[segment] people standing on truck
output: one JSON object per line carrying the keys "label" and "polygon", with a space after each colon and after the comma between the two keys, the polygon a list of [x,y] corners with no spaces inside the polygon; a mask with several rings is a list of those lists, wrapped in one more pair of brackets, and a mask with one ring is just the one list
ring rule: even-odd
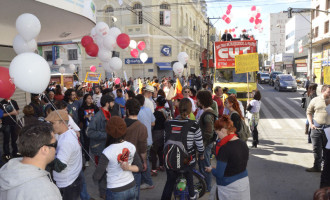
{"label": "people standing on truck", "polygon": [[221,40],[222,41],[232,41],[232,36],[229,32],[228,34],[228,30],[226,29],[224,34],[222,35]]}

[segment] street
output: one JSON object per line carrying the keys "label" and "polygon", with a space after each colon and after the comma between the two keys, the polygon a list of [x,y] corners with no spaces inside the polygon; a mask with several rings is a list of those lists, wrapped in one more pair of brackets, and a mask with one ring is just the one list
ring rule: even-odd
{"label": "street", "polygon": [[[320,173],[311,173],[305,172],[305,168],[312,166],[313,162],[312,145],[307,143],[307,137],[304,133],[306,119],[304,110],[300,106],[300,101],[302,90],[295,92],[279,92],[267,84],[257,85],[262,95],[262,104],[260,114],[260,121],[258,126],[260,143],[257,149],[250,149],[250,156],[248,164],[248,171],[249,175],[252,200],[290,200],[294,199],[307,200],[312,199],[314,192],[319,188]],[[160,199],[166,179],[166,172],[159,172],[157,177],[153,177],[155,188],[151,190],[147,190],[141,191],[140,200],[155,200]],[[88,189],[91,196],[97,199],[98,195],[98,190],[96,185],[92,181],[92,174],[95,168],[91,166],[85,170]],[[200,199],[208,199],[208,193]],[[251,138],[248,142],[248,146],[251,147]],[[211,160],[215,165],[215,159]],[[215,178],[212,182],[215,183]]]}

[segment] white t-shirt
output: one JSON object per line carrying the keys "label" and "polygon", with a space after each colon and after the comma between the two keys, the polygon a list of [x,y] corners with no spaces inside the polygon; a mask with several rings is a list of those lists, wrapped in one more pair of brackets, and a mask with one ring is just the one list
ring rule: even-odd
{"label": "white t-shirt", "polygon": [[145,107],[149,108],[152,112],[153,114],[155,109],[155,108],[153,103],[151,99],[145,97],[144,107]]}
{"label": "white t-shirt", "polygon": [[135,146],[132,143],[125,141],[124,142],[110,145],[105,149],[103,150],[103,154],[108,158],[109,162],[106,170],[107,172],[107,188],[116,188],[124,186],[130,183],[134,180],[134,177],[131,171],[126,171],[122,170],[118,161],[117,158],[119,154],[122,154],[123,149],[126,148],[129,150],[129,154],[128,163],[132,164],[136,150]]}
{"label": "white t-shirt", "polygon": [[100,94],[94,94],[93,97],[94,104],[98,107],[101,107],[100,101],[102,96],[102,93],[98,93]]}
{"label": "white t-shirt", "polygon": [[257,100],[254,99],[250,101],[250,106],[251,104],[252,108],[250,111],[250,113],[258,113],[260,110],[261,102]]}
{"label": "white t-shirt", "polygon": [[189,101],[190,100],[192,104],[192,112],[194,113],[196,110],[196,108],[194,100],[192,98],[188,97]]}
{"label": "white t-shirt", "polygon": [[76,134],[73,130],[69,129],[69,130],[62,134],[58,136],[58,145],[56,151],[56,158],[57,158],[63,163],[67,165],[67,166],[64,170],[59,173],[54,171],[53,174],[55,182],[56,180],[56,184],[59,188],[63,188],[66,187],[70,185],[76,180],[80,173],[82,169],[82,151]]}
{"label": "white t-shirt", "polygon": [[70,115],[67,116],[69,116],[68,127],[73,130],[76,131],[80,131],[81,129],[79,127],[74,121]]}

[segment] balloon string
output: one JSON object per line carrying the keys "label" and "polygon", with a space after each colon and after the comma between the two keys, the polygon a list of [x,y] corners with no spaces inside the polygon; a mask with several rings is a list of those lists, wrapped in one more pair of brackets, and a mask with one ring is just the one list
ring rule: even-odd
{"label": "balloon string", "polygon": [[[8,112],[4,106],[4,105],[0,103],[0,104],[3,108],[3,109],[8,115],[16,124],[18,127],[22,129],[22,126],[15,120],[14,119],[11,115],[9,112],[8,114]],[[22,122],[19,118],[17,114],[17,118],[20,120],[21,124]],[[16,109],[13,107],[16,112],[17,113]]]}
{"label": "balloon string", "polygon": [[[49,101],[54,110],[60,118],[64,123],[69,130],[72,130],[61,116],[58,112],[57,108],[56,107],[49,99],[47,95],[43,94],[40,94],[45,97],[48,101],[48,103]],[[97,166],[94,159],[91,156],[88,152],[83,146],[79,140],[78,141],[78,142],[83,150],[88,156],[91,159],[95,166]],[[75,136],[77,136],[76,134]]]}

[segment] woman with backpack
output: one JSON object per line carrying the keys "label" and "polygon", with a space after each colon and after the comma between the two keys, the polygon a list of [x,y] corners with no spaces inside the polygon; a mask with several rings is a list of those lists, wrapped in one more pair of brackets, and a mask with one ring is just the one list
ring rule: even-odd
{"label": "woman with backpack", "polygon": [[159,96],[156,100],[157,107],[156,108],[154,114],[156,120],[155,121],[155,125],[152,131],[152,136],[153,142],[152,146],[150,150],[150,153],[152,165],[151,176],[157,176],[157,156],[158,154],[159,164],[159,169],[160,171],[164,171],[163,160],[164,137],[165,122],[168,118],[168,114],[166,110],[165,109],[165,105],[167,102],[164,96]]}
{"label": "woman with backpack", "polygon": [[247,107],[249,123],[250,128],[252,132],[253,141],[251,146],[257,148],[257,146],[259,143],[258,136],[258,132],[257,128],[259,120],[259,113],[261,105],[261,95],[260,91],[256,90],[258,91],[253,91],[254,95],[253,96],[253,100],[252,100],[249,102],[247,102],[248,106]]}
{"label": "woman with backpack", "polygon": [[204,169],[208,172],[211,172],[216,177],[217,187],[217,195],[219,199],[224,200],[230,200],[234,199],[245,200],[250,200],[250,190],[249,183],[248,174],[246,169],[249,155],[249,150],[246,143],[238,138],[235,133],[236,129],[233,123],[228,115],[223,115],[220,119],[216,121],[214,126],[216,131],[217,135],[221,140],[216,146],[216,155],[217,163],[216,167],[211,166]]}
{"label": "woman with backpack", "polygon": [[234,123],[234,127],[236,128],[236,133],[237,133],[239,138],[241,138],[241,136],[242,135],[238,134],[241,130],[242,126],[243,121],[244,123],[244,118],[240,109],[239,104],[235,96],[228,96],[225,101],[225,106],[229,111],[230,120]]}
{"label": "woman with backpack", "polygon": [[[170,120],[165,123],[165,131],[164,160],[164,165],[166,169],[167,177],[166,183],[163,191],[161,199],[163,200],[167,200],[171,199],[172,194],[177,178],[181,175],[180,170],[184,170],[183,174],[187,180],[187,184],[189,195],[191,200],[197,199],[197,195],[194,190],[192,168],[194,168],[196,163],[196,149],[199,153],[201,160],[204,160],[204,149],[202,136],[201,131],[198,124],[195,120],[189,120],[189,114],[191,113],[192,105],[190,100],[184,97],[179,104],[179,109],[180,115],[176,119]],[[183,154],[180,148],[176,148],[178,143],[182,144],[184,148],[188,155]],[[176,156],[180,151],[180,161],[178,161]]]}

